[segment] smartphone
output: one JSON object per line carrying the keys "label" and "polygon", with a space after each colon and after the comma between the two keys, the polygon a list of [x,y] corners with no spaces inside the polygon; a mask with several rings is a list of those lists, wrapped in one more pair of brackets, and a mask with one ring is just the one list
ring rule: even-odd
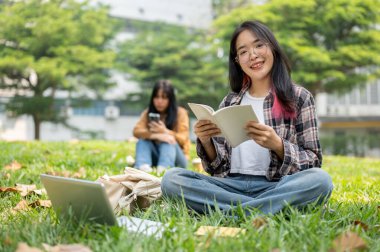
{"label": "smartphone", "polygon": [[160,114],[158,113],[150,113],[148,114],[149,120],[149,121],[153,121],[158,122],[160,119]]}

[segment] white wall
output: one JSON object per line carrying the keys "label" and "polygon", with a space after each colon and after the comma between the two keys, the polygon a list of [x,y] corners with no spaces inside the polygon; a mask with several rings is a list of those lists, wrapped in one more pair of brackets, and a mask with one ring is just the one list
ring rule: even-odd
{"label": "white wall", "polygon": [[31,136],[32,132],[30,132],[30,127],[28,123],[27,116],[23,116],[19,118],[15,119],[11,119],[6,117],[5,114],[0,114],[0,140],[26,140],[31,139]]}
{"label": "white wall", "polygon": [[207,28],[211,25],[212,19],[212,7],[211,0],[158,0],[99,0],[97,1],[111,6],[111,16],[127,19],[133,19],[147,21],[160,21],[178,25],[200,28]]}
{"label": "white wall", "polygon": [[[135,124],[137,123],[139,116],[122,116],[114,120],[108,120],[100,116],[73,116],[68,122],[72,125],[87,131],[104,131],[104,136],[106,140],[110,140],[121,141],[126,140],[132,137],[132,131]],[[19,140],[34,140],[34,128],[32,118],[29,116],[23,116],[16,119],[9,119],[4,115],[0,115],[0,140],[6,140],[10,141]],[[41,140],[52,141],[63,141],[73,139],[78,137],[79,135],[64,126],[50,123],[43,123],[41,126],[41,131],[40,136]]]}
{"label": "white wall", "polygon": [[316,102],[317,114],[324,117],[328,116],[335,117],[355,117],[376,116],[380,116],[380,104],[353,104],[348,101],[346,102],[342,102],[338,104],[332,104],[327,102],[328,95],[326,93],[322,93],[317,95]]}
{"label": "white wall", "polygon": [[327,116],[338,117],[351,117],[380,116],[380,80],[378,80],[360,88],[356,88],[350,92],[342,95],[335,94],[319,93],[316,98],[317,115],[325,117]]}
{"label": "white wall", "polygon": [[[104,131],[104,136],[105,140],[123,141],[132,137],[132,131],[140,116],[121,116],[115,120],[108,120],[101,116],[72,116],[69,123],[83,130]],[[9,119],[4,114],[0,114],[0,140],[4,140],[13,141],[18,140],[22,141],[34,139],[34,130],[32,118],[28,116],[23,116],[16,119]],[[41,126],[41,140],[50,141],[65,141],[77,138],[78,134],[61,125],[49,123],[43,123]],[[191,118],[189,127],[190,131],[190,139],[195,141],[196,137],[193,131],[193,126],[197,120]]]}

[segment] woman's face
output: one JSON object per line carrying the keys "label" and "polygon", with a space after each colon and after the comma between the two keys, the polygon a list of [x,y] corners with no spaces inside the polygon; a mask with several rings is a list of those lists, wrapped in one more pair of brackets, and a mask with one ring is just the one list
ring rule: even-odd
{"label": "woman's face", "polygon": [[153,104],[156,109],[159,113],[164,113],[167,109],[169,106],[169,99],[165,93],[164,93],[162,89],[159,89],[156,95],[153,99]]}
{"label": "woman's face", "polygon": [[253,82],[258,81],[268,81],[270,77],[270,73],[273,66],[273,54],[269,45],[264,42],[259,40],[254,33],[248,30],[243,30],[238,36],[236,42],[236,47],[237,55],[236,60],[239,64],[244,72],[250,77]]}

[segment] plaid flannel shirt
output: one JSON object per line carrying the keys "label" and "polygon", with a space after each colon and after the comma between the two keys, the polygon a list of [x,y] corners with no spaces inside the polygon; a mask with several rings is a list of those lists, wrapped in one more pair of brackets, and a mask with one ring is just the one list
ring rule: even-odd
{"label": "plaid flannel shirt", "polygon": [[[314,99],[310,92],[304,88],[294,84],[294,90],[297,98],[296,105],[296,118],[293,119],[273,118],[272,114],[273,96],[271,91],[265,99],[263,107],[264,111],[265,124],[271,126],[282,139],[284,147],[284,157],[282,161],[273,151],[269,149],[271,161],[265,177],[269,180],[277,180],[286,175],[291,174],[314,167],[321,167],[322,163],[322,153],[319,140],[316,113]],[[212,140],[216,150],[217,156],[213,161],[208,160],[207,155],[198,138],[197,141],[197,154],[202,160],[203,166],[206,172],[213,176],[220,177],[224,177],[229,174],[231,167],[231,156],[232,148],[224,137],[213,137]],[[245,87],[238,93],[229,93],[220,104],[219,108],[236,105],[240,104],[242,98],[249,87]]]}

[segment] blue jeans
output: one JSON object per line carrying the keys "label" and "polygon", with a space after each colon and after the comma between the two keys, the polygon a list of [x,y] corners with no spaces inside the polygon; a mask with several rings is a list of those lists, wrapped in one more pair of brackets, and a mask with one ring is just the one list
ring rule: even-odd
{"label": "blue jeans", "polygon": [[178,168],[174,168],[166,172],[161,183],[161,188],[164,196],[181,199],[183,197],[187,206],[200,213],[206,213],[210,206],[213,210],[217,207],[224,212],[227,213],[240,204],[248,216],[251,212],[248,209],[256,208],[265,214],[273,214],[278,212],[288,205],[297,207],[301,207],[311,203],[321,204],[322,202],[330,197],[333,187],[332,181],[328,173],[319,168],[313,168],[290,175],[285,176],[279,181],[269,181],[263,176],[243,175],[241,174],[231,175],[225,178],[212,177],[188,170]]}
{"label": "blue jeans", "polygon": [[178,144],[171,144],[163,142],[157,143],[151,140],[139,139],[136,145],[136,157],[135,168],[139,168],[142,164],[147,164],[151,166],[176,167],[174,166],[185,168],[187,167],[187,160],[182,150]]}

